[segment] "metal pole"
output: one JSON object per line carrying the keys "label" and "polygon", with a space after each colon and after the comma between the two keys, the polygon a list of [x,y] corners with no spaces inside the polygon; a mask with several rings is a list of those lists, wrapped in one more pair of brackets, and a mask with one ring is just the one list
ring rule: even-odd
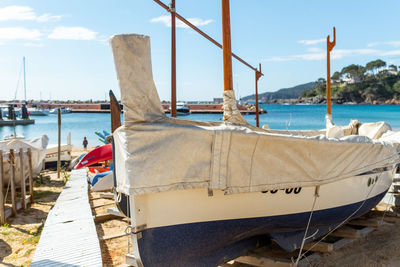
{"label": "metal pole", "polygon": [[60,161],[61,147],[61,110],[62,109],[58,108],[58,148],[57,165],[57,177],[60,178],[61,160]]}
{"label": "metal pole", "polygon": [[176,117],[176,29],[175,8],[175,0],[171,0],[170,6],[171,20],[171,117]]}
{"label": "metal pole", "polygon": [[327,100],[327,114],[330,115],[331,115],[331,88],[330,69],[330,53],[335,45],[336,43],[336,36],[335,27],[333,27],[333,33],[334,35],[333,42],[330,42],[330,37],[328,34],[327,39],[327,84],[326,88]]}
{"label": "metal pole", "polygon": [[[204,37],[215,45],[222,49],[222,45],[205,33],[188,21],[180,15],[176,11],[174,12],[176,17],[177,18]],[[257,68],[253,67],[248,63],[235,54],[233,53],[231,53],[232,56],[239,61],[251,69],[255,71],[257,71]],[[163,8],[169,12],[171,12],[169,7],[163,3],[159,0],[152,0],[158,4]]]}
{"label": "metal pole", "polygon": [[25,57],[23,57],[23,64],[24,80],[24,99],[26,103],[26,76],[25,61]]}
{"label": "metal pole", "polygon": [[259,127],[259,108],[258,91],[258,81],[261,76],[261,62],[259,65],[259,71],[256,71],[255,74],[255,92],[256,110],[256,126]]}
{"label": "metal pole", "polygon": [[223,57],[223,62],[224,82],[224,91],[233,90],[232,69],[231,45],[230,19],[229,0],[221,0],[222,10],[222,35],[223,43],[222,41]]}
{"label": "metal pole", "polygon": [[4,173],[3,164],[3,152],[4,151],[0,150],[0,223],[1,225],[5,224],[5,210],[3,188]]}

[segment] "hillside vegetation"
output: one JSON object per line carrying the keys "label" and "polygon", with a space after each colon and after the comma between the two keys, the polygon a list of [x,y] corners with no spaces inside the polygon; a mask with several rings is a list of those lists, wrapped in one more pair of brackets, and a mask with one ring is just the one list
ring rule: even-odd
{"label": "hillside vegetation", "polygon": [[[388,65],[383,60],[377,59],[366,64],[366,66],[352,64],[343,68],[340,72],[335,72],[331,79],[331,91],[332,99],[337,103],[344,103],[348,102],[359,103],[394,103],[398,104],[400,99],[400,73],[396,65]],[[303,98],[308,98],[315,97],[324,98],[326,94],[326,80],[322,78],[317,80],[313,89],[304,91],[301,96]]]}
{"label": "hillside vegetation", "polygon": [[[268,102],[272,100],[281,99],[296,99],[300,97],[304,91],[308,90],[312,90],[316,86],[316,82],[308,82],[310,83],[303,84],[288,88],[284,88],[279,90],[275,92],[270,92],[260,93],[259,96],[259,101],[262,102]],[[244,97],[241,98],[242,101],[255,101],[255,94]]]}

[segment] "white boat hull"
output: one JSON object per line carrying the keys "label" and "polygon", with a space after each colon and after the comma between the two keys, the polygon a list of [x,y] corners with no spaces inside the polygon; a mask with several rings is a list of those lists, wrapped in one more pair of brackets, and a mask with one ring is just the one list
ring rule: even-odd
{"label": "white boat hull", "polygon": [[[283,190],[226,195],[221,191],[214,191],[211,197],[206,189],[181,190],[131,196],[130,203],[133,227],[139,227],[145,225],[145,229],[138,234],[133,234],[134,253],[137,260],[145,266],[162,266],[163,262],[168,262],[176,266],[193,266],[203,266],[202,264],[218,264],[235,251],[242,254],[244,248],[248,249],[257,235],[268,235],[286,249],[293,250],[299,246],[314,201],[316,187],[303,187]],[[317,228],[320,236],[350,217],[356,217],[366,212],[379,202],[391,185],[393,176],[391,171],[362,175],[319,186],[319,194],[315,203],[313,220],[311,221],[310,232],[314,233]],[[174,259],[174,255],[171,251],[161,252],[169,242],[176,242],[176,235],[182,235],[179,242],[185,245],[180,250],[179,259]],[[216,238],[225,239],[215,245],[202,246],[198,244],[207,241],[213,243]],[[202,257],[191,257],[189,251],[196,253]],[[182,250],[187,252],[188,258],[182,258]],[[157,258],[160,252],[165,259]],[[224,232],[224,227],[230,229],[228,233]],[[229,232],[235,233],[239,227],[238,233],[232,236]],[[198,231],[203,232],[199,238]],[[230,243],[233,247],[228,249]],[[168,233],[175,235],[171,237]]]}

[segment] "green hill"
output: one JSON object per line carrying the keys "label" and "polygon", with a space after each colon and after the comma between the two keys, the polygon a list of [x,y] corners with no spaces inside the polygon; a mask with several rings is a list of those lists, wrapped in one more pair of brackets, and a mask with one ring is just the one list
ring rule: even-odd
{"label": "green hill", "polygon": [[[279,90],[274,92],[270,92],[260,93],[259,96],[259,101],[261,102],[265,102],[270,100],[279,99],[296,99],[300,97],[304,91],[311,90],[315,87],[316,83],[317,82],[310,82],[308,83],[307,83],[288,88],[283,88]],[[242,101],[255,101],[255,94],[244,97],[241,98]]]}

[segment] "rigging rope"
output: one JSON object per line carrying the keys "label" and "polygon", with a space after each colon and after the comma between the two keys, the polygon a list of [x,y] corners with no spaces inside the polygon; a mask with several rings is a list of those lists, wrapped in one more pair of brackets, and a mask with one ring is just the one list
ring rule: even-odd
{"label": "rigging rope", "polygon": [[297,259],[295,263],[295,266],[297,266],[301,257],[301,253],[303,249],[305,241],[306,240],[314,236],[318,231],[318,230],[312,235],[309,237],[307,237],[307,235],[310,224],[313,214],[317,198],[319,197],[319,192],[320,186],[316,186],[314,197],[314,199],[310,215],[308,221],[306,229],[304,235],[299,252]]}
{"label": "rigging rope", "polygon": [[[329,235],[340,227],[342,226],[356,214],[364,205],[369,196],[376,184],[375,182],[361,204],[357,209],[339,224],[333,229],[330,231],[324,236],[319,240],[316,242],[308,249],[302,254],[301,253],[300,259],[304,257],[305,257],[306,252],[307,253],[318,244],[324,240]],[[378,178],[382,175],[383,171],[382,173],[380,173]]]}

